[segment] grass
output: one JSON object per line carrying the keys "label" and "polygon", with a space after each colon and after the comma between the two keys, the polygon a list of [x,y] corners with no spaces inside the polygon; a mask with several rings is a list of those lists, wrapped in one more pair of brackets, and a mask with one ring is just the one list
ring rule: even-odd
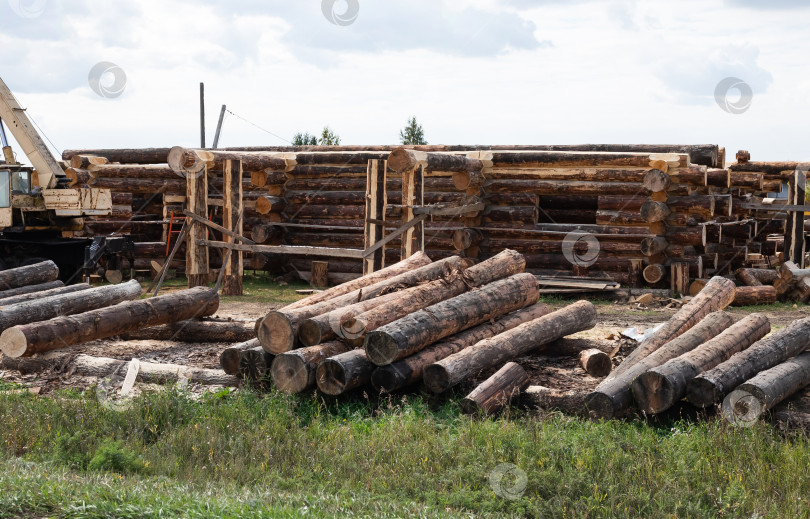
{"label": "grass", "polygon": [[[461,415],[459,392],[438,400],[418,392],[382,398],[360,392],[335,400],[312,394],[295,397],[274,392],[222,391],[195,397],[176,388],[145,393],[123,411],[101,406],[92,389],[82,393],[67,389],[45,398],[14,390],[21,386],[0,382],[0,517],[524,517],[809,517],[810,443],[804,434],[779,432],[764,422],[741,430],[712,417],[646,422],[640,418],[625,421],[595,422],[553,413],[541,415],[512,409],[492,420]],[[261,278],[245,279],[247,297],[227,299],[281,303],[297,300],[296,285],[279,286]],[[184,287],[184,280],[171,280],[170,287]],[[567,300],[550,298],[547,303],[563,305]]]}
{"label": "grass", "polygon": [[[418,394],[374,400],[359,395],[341,400],[225,391],[196,400],[177,390],[145,394],[124,412],[101,407],[91,390],[85,394],[63,391],[55,398],[39,398],[19,393],[0,396],[0,518],[42,514],[72,517],[266,517],[303,515],[302,507],[318,516],[410,516],[441,517],[478,515],[533,517],[808,517],[810,445],[804,435],[783,436],[764,423],[748,429],[736,429],[714,419],[699,422],[677,421],[651,426],[640,421],[598,423],[551,414],[541,418],[513,410],[498,419],[476,419],[459,414],[458,394],[437,404]],[[507,462],[525,472],[526,487],[513,501],[497,495],[490,481],[494,470]],[[507,490],[517,483],[508,474],[503,483]]]}

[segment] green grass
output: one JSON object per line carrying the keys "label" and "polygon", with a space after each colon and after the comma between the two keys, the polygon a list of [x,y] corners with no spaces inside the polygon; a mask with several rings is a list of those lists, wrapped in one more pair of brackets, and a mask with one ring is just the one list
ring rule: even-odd
{"label": "green grass", "polygon": [[[419,394],[375,400],[360,395],[331,401],[312,395],[293,397],[277,393],[223,392],[196,399],[174,390],[142,395],[127,411],[113,411],[99,405],[92,390],[83,395],[65,391],[50,399],[14,393],[0,396],[0,517],[47,515],[71,517],[192,517],[295,516],[307,505],[309,512],[327,516],[413,516],[440,517],[474,515],[539,517],[808,517],[810,446],[805,436],[783,436],[764,423],[748,429],[737,429],[715,420],[648,425],[640,421],[593,422],[552,414],[541,418],[513,410],[498,419],[476,419],[459,414],[458,394],[442,402],[429,402]],[[496,495],[489,481],[494,469],[504,463],[514,464],[527,474],[525,491],[514,501]]]}

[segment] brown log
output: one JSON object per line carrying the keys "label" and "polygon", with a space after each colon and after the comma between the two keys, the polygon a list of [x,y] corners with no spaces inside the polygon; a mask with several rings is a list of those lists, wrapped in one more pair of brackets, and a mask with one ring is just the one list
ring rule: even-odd
{"label": "brown log", "polygon": [[498,371],[478,386],[462,400],[462,408],[466,414],[475,414],[492,415],[498,412],[520,395],[521,391],[529,387],[530,381],[529,375],[521,366],[513,362],[508,362]]}
{"label": "brown log", "polygon": [[641,185],[650,192],[656,192],[667,191],[671,184],[670,176],[665,172],[658,169],[651,169],[645,175]]}
{"label": "brown log", "polygon": [[589,349],[581,352],[579,356],[580,364],[587,373],[593,377],[599,378],[607,376],[612,371],[612,363],[611,356],[599,349]]}
{"label": "brown log", "polygon": [[632,406],[632,396],[630,385],[638,376],[652,368],[659,366],[692,350],[720,334],[734,323],[733,318],[727,313],[720,311],[709,315],[691,329],[666,344],[640,361],[620,375],[609,378],[602,382],[586,397],[585,402],[591,417],[608,419],[623,414]]}
{"label": "brown log", "polygon": [[707,185],[716,187],[727,188],[731,187],[729,171],[725,169],[719,169],[709,168],[707,171]]}
{"label": "brown log", "polygon": [[470,158],[464,155],[422,152],[401,148],[397,148],[391,152],[388,158],[388,165],[394,172],[399,173],[410,170],[421,164],[425,165],[427,171],[439,171],[454,172],[481,171],[483,164],[479,159]]}
{"label": "brown log", "polygon": [[69,180],[68,187],[88,187],[92,179],[91,175],[87,170],[74,168],[68,168],[65,172],[65,177]]}
{"label": "brown log", "polygon": [[261,387],[270,379],[270,369],[274,356],[265,352],[260,345],[245,349],[239,352],[239,376],[243,379],[250,381],[255,386]]}
{"label": "brown log", "polygon": [[342,336],[351,339],[363,337],[371,331],[417,311],[458,296],[468,291],[519,273],[525,269],[525,260],[522,255],[510,249],[506,249],[495,256],[465,270],[452,273],[437,280],[399,292],[400,296],[394,300],[377,306],[363,313],[340,321]]}
{"label": "brown log", "polygon": [[650,414],[660,413],[668,409],[686,395],[687,383],[699,374],[716,366],[736,353],[744,350],[770,332],[770,323],[764,315],[755,313],[745,317],[718,335],[691,351],[647,371],[636,378],[631,385],[633,397],[640,410]]}
{"label": "brown log", "polygon": [[169,148],[150,148],[148,149],[105,149],[67,150],[63,151],[62,156],[63,160],[71,160],[76,155],[90,155],[107,158],[109,162],[114,162],[134,164],[159,164],[166,163],[169,150]]}
{"label": "brown log", "polygon": [[[264,187],[272,185],[282,185],[286,183],[288,179],[288,177],[286,173],[281,172],[270,169],[266,169],[262,170],[250,171],[250,181],[253,186],[260,187]],[[294,168],[291,172],[289,173],[294,173]]]}
{"label": "brown log", "polygon": [[316,371],[316,382],[319,390],[327,395],[337,396],[368,383],[375,366],[367,360],[365,352],[361,349],[355,349],[329,358],[320,363]]}
{"label": "brown log", "polygon": [[311,276],[309,281],[310,285],[316,288],[322,288],[327,287],[329,283],[328,278],[329,271],[328,262],[322,261],[312,261],[310,274]]}
{"label": "brown log", "polygon": [[266,215],[272,212],[281,212],[287,207],[287,203],[285,199],[280,197],[267,195],[269,196],[260,196],[256,201],[256,211],[262,215]]}
{"label": "brown log", "polygon": [[705,226],[697,226],[695,227],[669,227],[666,232],[666,237],[668,242],[674,244],[697,246],[705,246],[707,243],[707,232]]}
{"label": "brown log", "polygon": [[287,306],[282,309],[286,310],[290,310],[316,304],[357,290],[394,277],[428,264],[431,262],[430,258],[422,252],[418,252],[407,259],[389,266],[383,269],[362,277],[355,281],[334,287],[322,292],[311,295]]}
{"label": "brown log", "polygon": [[735,172],[758,172],[777,175],[787,171],[791,172],[802,167],[806,167],[806,163],[796,162],[747,162],[745,163],[739,163],[730,165],[728,169]]}
{"label": "brown log", "polygon": [[789,283],[796,282],[804,278],[810,277],[810,269],[801,269],[793,261],[785,261],[779,269],[779,274],[782,279]]}
{"label": "brown log", "polygon": [[678,294],[682,297],[688,295],[690,284],[690,274],[689,263],[680,261],[675,261],[670,264],[671,272],[670,276],[671,280],[671,289],[674,294]]}
{"label": "brown log", "polygon": [[643,204],[640,210],[640,217],[646,222],[651,223],[664,221],[669,217],[672,212],[666,203],[662,202],[648,201]]}
{"label": "brown log", "polygon": [[0,288],[4,292],[0,292],[0,295],[9,290],[32,285],[36,285],[54,281],[59,277],[59,270],[57,266],[53,261],[48,260],[36,264],[0,271]]}
{"label": "brown log", "polygon": [[144,178],[133,179],[127,178],[114,178],[98,177],[91,180],[89,184],[91,188],[107,189],[114,191],[126,192],[134,194],[152,195],[164,193],[169,194],[184,195],[186,191],[186,181],[178,177],[174,179]]}
{"label": "brown log", "polygon": [[397,362],[384,366],[377,367],[373,372],[371,380],[372,384],[378,391],[392,392],[421,380],[423,371],[428,366],[481,341],[547,314],[552,310],[547,305],[539,303],[504,316],[492,322],[484,323],[449,337]]}
{"label": "brown log", "polygon": [[689,286],[689,291],[688,295],[692,296],[696,296],[699,292],[703,290],[710,279],[700,278],[692,281]]}
{"label": "brown log", "polygon": [[66,293],[24,301],[3,307],[0,311],[0,331],[5,330],[17,325],[46,321],[56,317],[83,313],[92,310],[105,307],[140,297],[142,289],[139,283],[134,279],[125,284],[92,288],[79,292]]}
{"label": "brown log", "polygon": [[646,256],[653,256],[665,252],[669,245],[665,238],[661,237],[650,237],[642,240],[640,246],[641,253]]}
{"label": "brown log", "polygon": [[729,421],[748,424],[786,399],[810,384],[810,353],[803,353],[760,373],[751,379],[737,387],[725,400],[729,405],[724,406],[724,414]]}
{"label": "brown log", "polygon": [[139,329],[120,335],[121,340],[144,340],[171,341],[191,343],[232,343],[248,341],[255,338],[254,323],[239,321],[209,321],[185,320],[170,324]]}
{"label": "brown log", "polygon": [[550,343],[567,335],[591,328],[595,325],[596,315],[595,307],[588,301],[580,301],[573,304],[502,333],[489,339],[482,340],[473,346],[465,349],[427,367],[423,375],[427,388],[434,393],[441,393],[454,386],[466,378],[490,366],[516,358]]}
{"label": "brown log", "polygon": [[650,337],[641,343],[612,373],[611,377],[619,375],[668,342],[674,339],[691,328],[707,315],[718,310],[722,310],[733,301],[735,289],[734,283],[730,280],[715,275],[702,291],[683,307],[659,329]]}
{"label": "brown log", "polygon": [[743,306],[769,304],[777,302],[777,290],[772,286],[768,286],[762,285],[760,286],[753,286],[737,287],[735,291],[735,296],[732,302],[732,306]]}
{"label": "brown log", "polygon": [[693,195],[689,196],[673,196],[668,198],[667,204],[672,213],[681,213],[702,216],[708,218],[714,216],[716,208],[716,197],[709,195]]}
{"label": "brown log", "polygon": [[316,386],[316,370],[321,363],[331,357],[352,351],[352,347],[341,341],[333,341],[298,349],[277,355],[273,361],[271,368],[271,377],[276,388],[283,392],[290,394],[297,394],[312,388]]}
{"label": "brown log", "polygon": [[459,229],[453,232],[453,243],[457,251],[458,250],[465,250],[476,245],[480,244],[483,238],[482,232],[474,229]]}
{"label": "brown log", "polygon": [[[64,288],[64,283],[60,280],[56,280],[43,283],[24,286],[7,290],[0,291],[0,306],[11,304],[21,301],[38,298],[43,292],[55,290],[60,288]],[[26,297],[23,299],[17,299],[17,298]],[[82,286],[85,284],[78,284]]]}
{"label": "brown log", "polygon": [[381,295],[420,284],[427,281],[432,281],[445,274],[448,262],[457,261],[453,259],[447,259],[428,264],[410,271],[406,271],[396,276],[382,279],[375,283],[342,295],[303,307],[290,305],[279,310],[268,313],[262,320],[258,330],[258,336],[263,346],[268,353],[279,354],[294,348],[299,325],[303,320],[311,317],[318,316],[349,305],[369,300]]}
{"label": "brown log", "polygon": [[240,355],[243,351],[261,346],[258,339],[254,338],[227,348],[220,354],[220,366],[227,375],[240,376]]}
{"label": "brown log", "polygon": [[[601,182],[545,180],[502,179],[498,180],[488,180],[483,187],[490,193],[505,193],[509,192],[526,193],[531,193],[539,195],[557,195],[555,194],[590,196],[611,195],[650,195],[649,191],[645,189],[641,183],[621,182]],[[684,195],[689,193],[689,186],[677,186],[671,194]]]}
{"label": "brown log", "polygon": [[454,172],[452,177],[454,185],[458,190],[463,191],[480,188],[486,180],[484,174],[479,170],[469,170],[467,171],[458,171]]}
{"label": "brown log", "polygon": [[746,380],[758,373],[768,369],[806,350],[810,345],[810,317],[793,322],[784,328],[759,341],[746,350],[737,354],[713,368],[699,375],[689,382],[687,389],[687,398],[690,403],[698,407],[707,407],[721,402],[726,395]]}
{"label": "brown log", "polygon": [[749,269],[744,268],[740,268],[735,271],[735,275],[738,280],[746,285],[750,287],[756,287],[764,285]]}
{"label": "brown log", "polygon": [[101,165],[91,165],[86,169],[92,179],[102,178],[117,179],[159,179],[170,180],[184,178],[167,166],[155,165],[108,164]]}
{"label": "brown log", "polygon": [[266,225],[258,225],[253,227],[251,231],[251,239],[258,244],[268,244],[275,241],[280,240],[283,233],[283,228],[268,224]]}
{"label": "brown log", "polygon": [[[651,159],[648,153],[594,152],[556,151],[527,151],[523,152],[498,150],[491,152],[491,159],[492,167],[527,167],[534,168],[557,167],[593,167],[597,166],[606,167],[611,166],[648,167]],[[683,167],[688,166],[688,156],[680,155],[672,157]]]}
{"label": "brown log", "polygon": [[174,147],[168,152],[167,159],[169,167],[174,171],[180,173],[198,173],[205,168],[222,170],[226,160],[241,160],[244,171],[253,171],[270,169],[276,171],[285,171],[288,167],[288,161],[273,152],[244,152],[217,150],[205,150]]}
{"label": "brown log", "polygon": [[652,264],[644,268],[643,273],[644,280],[648,283],[652,285],[656,284],[660,282],[664,279],[666,275],[666,271],[664,266],[659,264]]}
{"label": "brown log", "polygon": [[433,343],[444,338],[510,312],[536,303],[539,297],[539,290],[537,280],[533,275],[524,273],[515,275],[489,284],[483,287],[431,306],[390,323],[366,335],[364,346],[369,360],[377,365],[386,365],[418,352]]}
{"label": "brown log", "polygon": [[70,167],[74,169],[82,169],[86,170],[89,166],[94,165],[101,165],[109,163],[106,158],[89,155],[74,155],[69,161]]}
{"label": "brown log", "polygon": [[11,305],[40,299],[49,298],[53,296],[69,294],[93,288],[88,284],[82,283],[66,286],[61,286],[47,290],[30,293],[9,297],[4,299],[0,299],[0,312]]}
{"label": "brown log", "polygon": [[[197,287],[143,300],[132,301],[71,316],[64,316],[37,323],[15,326],[4,331],[0,336],[0,349],[6,355],[13,357],[26,356],[125,333],[143,327],[155,326],[210,315],[216,312],[219,302],[216,292],[204,287]],[[121,284],[114,287],[121,288]]]}

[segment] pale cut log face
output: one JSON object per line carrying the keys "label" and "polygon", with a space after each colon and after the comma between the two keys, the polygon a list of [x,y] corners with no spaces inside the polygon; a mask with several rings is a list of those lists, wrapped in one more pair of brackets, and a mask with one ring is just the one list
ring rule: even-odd
{"label": "pale cut log face", "polygon": [[14,327],[6,330],[0,335],[0,349],[4,355],[6,355],[12,358],[19,358],[25,353],[27,346],[27,340],[24,334],[18,328]]}
{"label": "pale cut log face", "polygon": [[316,376],[318,388],[323,392],[329,395],[336,396],[342,394],[347,384],[346,374],[340,363],[327,359],[317,369]]}
{"label": "pale cut log face", "polygon": [[281,391],[290,394],[296,394],[306,389],[309,384],[309,372],[303,359],[295,355],[287,355],[283,354],[277,356],[274,360],[271,367],[271,375],[274,385]]}

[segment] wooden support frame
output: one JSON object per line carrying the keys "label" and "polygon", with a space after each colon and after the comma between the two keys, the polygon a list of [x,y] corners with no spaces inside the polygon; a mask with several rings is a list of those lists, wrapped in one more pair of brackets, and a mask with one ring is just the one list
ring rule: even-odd
{"label": "wooden support frame", "polygon": [[[414,208],[424,206],[424,187],[425,165],[420,164],[413,168],[402,172],[402,189],[403,221],[408,223],[414,220],[415,215]],[[424,222],[423,219],[404,231],[402,238],[401,253],[401,260],[406,259],[418,251],[424,251]]]}
{"label": "wooden support frame", "polygon": [[[364,231],[364,249],[367,250],[383,239],[385,231],[385,217],[387,202],[386,184],[388,164],[387,160],[380,160],[374,159],[368,161],[366,189],[366,207]],[[384,268],[385,264],[385,246],[375,249],[372,255],[364,258],[363,263],[363,274],[365,275]]]}
{"label": "wooden support frame", "polygon": [[[197,220],[190,222],[189,226],[186,259],[186,275],[188,279],[188,288],[199,286],[208,286],[209,278],[209,248],[199,245],[200,240],[205,240],[208,236],[208,228]],[[186,174],[187,185],[186,202],[188,211],[207,220],[208,207],[207,203],[208,195],[208,166],[199,172]]]}
{"label": "wooden support frame", "polygon": [[791,175],[789,182],[789,193],[788,206],[801,206],[799,211],[788,211],[788,218],[786,223],[785,242],[785,261],[792,261],[801,268],[805,269],[805,241],[804,230],[806,177],[804,169],[798,167]]}
{"label": "wooden support frame", "polygon": [[[224,169],[223,216],[223,227],[232,229],[232,233],[239,236],[243,235],[243,220],[242,215],[244,210],[242,176],[242,163],[238,160],[226,160]],[[222,267],[223,274],[222,295],[238,296],[243,294],[243,251],[235,250],[229,250]],[[236,237],[225,235],[225,242],[230,243],[236,243]]]}

